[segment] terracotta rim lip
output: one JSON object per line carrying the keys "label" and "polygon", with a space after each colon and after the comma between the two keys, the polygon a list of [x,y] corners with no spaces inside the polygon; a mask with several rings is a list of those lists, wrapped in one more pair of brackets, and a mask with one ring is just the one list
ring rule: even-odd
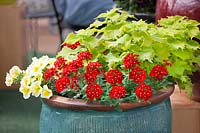
{"label": "terracotta rim lip", "polygon": [[[114,107],[106,105],[102,105],[99,103],[89,103],[85,100],[79,99],[68,98],[56,95],[54,95],[49,99],[42,99],[43,102],[48,105],[53,107],[67,109],[71,110],[75,110],[79,111],[86,110],[105,111],[113,111],[115,110]],[[152,103],[150,104],[146,102],[140,102],[142,103],[137,102],[133,103],[134,102],[126,103],[121,103],[120,105],[120,109],[121,107],[122,111],[126,111],[134,108],[147,106],[150,105],[159,103],[167,99],[173,92],[175,88],[175,86],[173,85],[169,86],[168,85],[167,89],[163,89],[158,91],[158,93],[152,96],[149,100]]]}

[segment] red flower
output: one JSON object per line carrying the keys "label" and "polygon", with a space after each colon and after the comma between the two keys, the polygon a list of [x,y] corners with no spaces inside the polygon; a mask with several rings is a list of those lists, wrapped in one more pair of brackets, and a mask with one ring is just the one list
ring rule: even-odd
{"label": "red flower", "polygon": [[153,67],[150,73],[150,78],[151,76],[154,80],[158,81],[156,80],[162,80],[164,76],[167,76],[168,75],[168,71],[166,67],[159,64],[157,64],[157,65]]}
{"label": "red flower", "polygon": [[103,92],[102,87],[100,85],[94,83],[90,84],[86,87],[86,89],[85,93],[86,93],[88,98],[92,101],[95,99],[93,98],[99,99],[101,95]]}
{"label": "red flower", "polygon": [[143,83],[144,84],[141,84],[136,88],[135,93],[136,94],[138,98],[143,99],[145,100],[143,101],[147,101],[152,95],[153,91],[152,92],[152,87],[147,85]]}
{"label": "red flower", "polygon": [[49,68],[51,69],[47,69],[44,73],[44,78],[46,81],[52,77],[52,75],[53,77],[56,72],[55,68]]}
{"label": "red flower", "polygon": [[88,70],[87,70],[84,76],[86,80],[88,83],[92,83],[96,81],[98,73],[96,72],[98,71]]}
{"label": "red flower", "polygon": [[66,77],[72,72],[77,72],[78,70],[78,69],[83,67],[83,62],[80,60],[74,60],[68,64],[65,65],[63,69],[62,75],[65,77]]}
{"label": "red flower", "polygon": [[80,60],[74,60],[68,64],[70,65],[70,66],[77,69],[79,68],[83,68],[83,62]]}
{"label": "red flower", "polygon": [[90,62],[87,66],[87,70],[92,71],[96,71],[94,72],[100,74],[99,66],[100,67],[103,65],[101,63],[97,62]]}
{"label": "red flower", "polygon": [[71,49],[76,49],[79,45],[80,47],[80,42],[77,42],[73,44],[69,44],[65,42],[63,45],[64,46],[66,46]]}
{"label": "red flower", "polygon": [[62,72],[62,76],[64,77],[68,77],[68,75],[73,71],[69,68],[71,67],[67,64],[68,65],[65,65]]}
{"label": "red flower", "polygon": [[106,81],[111,84],[114,85],[118,84],[116,83],[121,84],[123,79],[122,72],[118,70],[114,69],[115,70],[109,70],[106,75]]}
{"label": "red flower", "polygon": [[163,61],[166,66],[170,66],[171,67],[174,62],[171,62],[167,60],[163,60]]}
{"label": "red flower", "polygon": [[88,51],[85,51],[78,54],[78,60],[85,60],[83,59],[87,60],[90,60],[91,59],[93,55]]}
{"label": "red flower", "polygon": [[113,86],[109,94],[109,95],[111,98],[115,98],[119,99],[120,98],[125,97],[126,93],[126,88],[122,86]]}
{"label": "red flower", "polygon": [[139,66],[140,65],[139,61],[134,57],[139,56],[135,54],[129,54],[131,53],[127,54],[124,58],[124,65],[126,69],[131,69],[131,68]]}
{"label": "red flower", "polygon": [[71,89],[78,88],[76,89],[80,89],[79,84],[78,86],[77,80],[80,78],[77,76],[73,76],[71,80],[72,84],[70,86]]}
{"label": "red flower", "polygon": [[54,63],[55,68],[60,69],[64,67],[65,63],[66,60],[62,57],[61,57],[57,58],[57,59]]}
{"label": "red flower", "polygon": [[59,94],[60,93],[67,88],[70,84],[70,79],[67,77],[61,77],[63,78],[59,78],[56,82],[56,90]]}
{"label": "red flower", "polygon": [[134,83],[143,83],[145,81],[146,77],[146,73],[142,68],[136,67],[138,68],[133,68],[131,72],[129,74],[129,79],[134,81]]}

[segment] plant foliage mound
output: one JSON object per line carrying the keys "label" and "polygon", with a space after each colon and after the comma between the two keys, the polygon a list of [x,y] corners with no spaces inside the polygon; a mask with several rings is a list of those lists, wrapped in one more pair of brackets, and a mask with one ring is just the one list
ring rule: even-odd
{"label": "plant foliage mound", "polygon": [[[175,16],[166,18],[159,21],[157,25],[149,24],[142,20],[137,20],[134,16],[130,15],[126,12],[115,9],[108,12],[100,14],[92,24],[86,29],[77,31],[76,33],[70,33],[62,45],[62,50],[58,53],[56,58],[43,57],[39,59],[33,59],[33,63],[23,72],[18,68],[12,69],[7,75],[6,82],[8,86],[14,82],[21,83],[20,92],[22,92],[25,98],[28,98],[31,94],[35,96],[41,96],[45,98],[50,98],[52,93],[71,98],[85,99],[91,102],[95,101],[104,104],[117,107],[121,102],[135,102],[146,101],[155,94],[159,89],[164,88],[171,84],[178,83],[179,87],[191,90],[192,84],[189,76],[196,71],[194,64],[200,65],[200,46],[196,40],[200,39],[200,32],[198,28],[199,23],[182,16]],[[13,75],[14,69],[18,74]]]}

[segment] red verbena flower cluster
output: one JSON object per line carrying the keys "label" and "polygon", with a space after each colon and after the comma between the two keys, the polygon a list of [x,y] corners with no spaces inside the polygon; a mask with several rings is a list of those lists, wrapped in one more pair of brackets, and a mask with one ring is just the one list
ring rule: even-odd
{"label": "red verbena flower cluster", "polygon": [[80,47],[80,42],[76,42],[73,44],[69,44],[65,42],[63,45],[64,46],[66,46],[71,49],[76,49],[79,45]]}
{"label": "red verbena flower cluster", "polygon": [[135,58],[139,55],[135,54],[130,54],[130,53],[126,55],[124,59],[124,66],[126,69],[130,69],[134,67],[141,65],[140,64],[138,60]]}
{"label": "red verbena flower cluster", "polygon": [[[138,84],[138,86],[135,91],[136,94],[138,98],[143,99],[146,101],[147,100],[151,97],[153,90],[152,92],[152,87],[144,83],[145,79],[146,81],[147,76],[146,71],[141,68],[140,67],[140,62],[137,60],[136,55],[137,54],[127,54],[124,58],[124,67],[127,69],[131,69],[131,72],[129,74],[129,78],[131,81],[132,79],[135,84]],[[168,74],[167,68],[166,67],[159,64],[155,66],[154,66],[151,71],[149,76],[153,78],[155,81],[158,80],[162,80],[164,76],[167,76]],[[166,65],[166,62],[165,63]]]}
{"label": "red verbena flower cluster", "polygon": [[[105,76],[106,77],[106,81],[112,85],[112,88],[109,93],[110,98],[114,98],[119,99],[125,97],[126,93],[126,89],[125,87],[120,85],[121,83],[122,85],[123,76],[122,72],[116,69],[111,69],[113,70],[109,70]],[[121,86],[118,86],[119,85]]]}
{"label": "red verbena flower cluster", "polygon": [[92,58],[92,54],[88,51],[84,51],[86,52],[82,52],[78,54],[78,59],[80,60],[84,60],[84,59],[88,61],[89,60]]}
{"label": "red verbena flower cluster", "polygon": [[146,77],[146,73],[142,68],[136,67],[138,68],[133,68],[131,72],[129,74],[129,79],[134,81],[134,83],[143,83],[145,81]]}
{"label": "red verbena flower cluster", "polygon": [[62,77],[60,78],[56,81],[56,90],[59,94],[60,93],[65,89],[68,88],[66,87],[70,85],[70,79],[67,77]]}
{"label": "red verbena flower cluster", "polygon": [[[62,93],[63,91],[69,87],[72,89],[77,88],[75,89],[79,89],[79,87],[77,81],[78,80],[80,79],[80,76],[78,76],[78,70],[81,68],[83,68],[83,61],[84,59],[87,60],[92,57],[92,54],[87,51],[86,51],[78,53],[83,55],[87,58],[79,58],[70,62],[68,62],[62,57],[56,58],[58,59],[54,62],[54,66],[53,67],[46,70],[45,69],[44,76],[44,80],[48,81],[49,80],[52,78],[55,78],[56,80],[56,90],[58,93]],[[83,53],[85,54],[82,54]]]}
{"label": "red verbena flower cluster", "polygon": [[85,91],[87,95],[88,98],[92,101],[95,99],[93,98],[99,99],[101,95],[103,92],[102,87],[99,85],[95,83],[93,83],[89,84],[86,88],[86,91]]}
{"label": "red verbena flower cluster", "polygon": [[103,93],[102,88],[101,86],[95,83],[95,82],[97,78],[97,76],[101,74],[100,68],[102,67],[102,64],[98,62],[90,62],[86,67],[86,69],[87,67],[86,72],[84,76],[86,81],[87,81],[88,85],[85,92],[87,95],[87,96],[91,101],[95,99],[93,98],[99,99],[101,94]]}
{"label": "red verbena flower cluster", "polygon": [[123,76],[122,77],[122,72],[116,69],[114,70],[109,70],[106,75],[106,81],[111,84],[114,85],[118,84],[122,84]]}
{"label": "red verbena flower cluster", "polygon": [[143,99],[145,100],[143,101],[147,101],[151,96],[153,92],[152,89],[152,87],[143,83],[138,86],[137,87],[135,91],[136,94],[138,98]]}
{"label": "red verbena flower cluster", "polygon": [[162,80],[164,76],[167,76],[168,74],[167,68],[166,67],[159,64],[155,66],[154,66],[150,73],[150,75],[155,81],[160,80]]}
{"label": "red verbena flower cluster", "polygon": [[126,93],[126,88],[123,86],[113,86],[109,94],[110,97],[113,98],[117,98],[117,99],[125,97]]}
{"label": "red verbena flower cluster", "polygon": [[56,71],[55,68],[49,68],[51,69],[47,69],[44,73],[44,78],[46,81],[51,78],[51,77],[55,75]]}

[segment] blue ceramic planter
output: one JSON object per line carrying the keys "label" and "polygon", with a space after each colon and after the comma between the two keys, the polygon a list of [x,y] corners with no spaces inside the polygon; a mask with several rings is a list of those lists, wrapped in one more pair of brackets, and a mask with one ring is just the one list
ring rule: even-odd
{"label": "blue ceramic planter", "polygon": [[40,133],[135,133],[133,132],[139,133],[143,132],[150,133],[164,132],[169,133],[171,132],[172,117],[172,113],[170,101],[168,97],[167,99],[157,104],[143,107],[134,108],[124,112],[110,111],[98,111],[90,110],[76,111],[65,109],[53,107],[43,103],[41,112],[40,123]]}

